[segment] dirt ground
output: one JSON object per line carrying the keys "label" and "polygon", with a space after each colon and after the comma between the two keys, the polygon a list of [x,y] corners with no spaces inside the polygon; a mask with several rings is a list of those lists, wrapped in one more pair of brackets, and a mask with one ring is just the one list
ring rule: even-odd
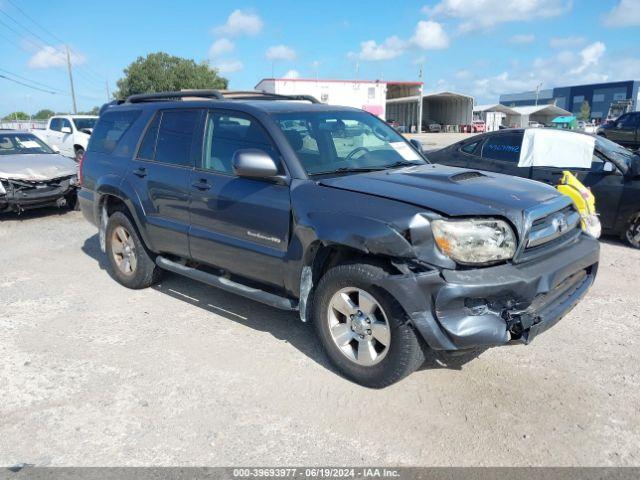
{"label": "dirt ground", "polygon": [[470,362],[444,369],[431,359],[422,370],[392,387],[376,392],[356,385],[335,374],[319,351],[312,330],[291,313],[285,313],[168,273],[160,286],[142,291],[127,291],[107,275],[96,232],[77,212],[44,211],[0,217],[0,266],[0,465],[31,463],[39,465],[365,465],[636,465],[640,464],[640,341],[636,330],[640,321],[640,253],[614,240],[603,241],[600,274],[588,296],[566,319],[528,345],[489,350]]}

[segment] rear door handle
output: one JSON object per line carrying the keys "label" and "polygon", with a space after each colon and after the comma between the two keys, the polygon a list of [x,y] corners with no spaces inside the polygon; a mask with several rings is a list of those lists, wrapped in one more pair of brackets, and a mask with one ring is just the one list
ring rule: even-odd
{"label": "rear door handle", "polygon": [[193,187],[199,190],[203,191],[210,190],[212,186],[208,183],[206,179],[201,179],[191,184]]}
{"label": "rear door handle", "polygon": [[142,167],[138,168],[133,171],[133,174],[141,178],[145,177],[147,175],[146,170],[146,168]]}

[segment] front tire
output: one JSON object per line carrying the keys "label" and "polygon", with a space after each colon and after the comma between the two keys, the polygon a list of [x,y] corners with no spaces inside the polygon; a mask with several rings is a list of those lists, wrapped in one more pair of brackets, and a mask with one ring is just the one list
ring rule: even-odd
{"label": "front tire", "polygon": [[633,248],[640,249],[640,212],[633,215],[628,224],[624,236],[627,241]]}
{"label": "front tire", "polygon": [[110,273],[114,279],[127,288],[136,289],[146,288],[158,282],[160,278],[161,271],[142,242],[130,218],[124,212],[118,211],[109,216],[106,229],[106,251]]}
{"label": "front tire", "polygon": [[335,367],[346,377],[364,386],[375,388],[381,388],[393,384],[413,372],[423,364],[425,359],[423,349],[417,334],[408,323],[406,314],[397,302],[385,291],[376,286],[378,280],[388,275],[382,268],[369,264],[346,264],[331,268],[320,280],[313,299],[313,319],[316,331],[325,352]]}

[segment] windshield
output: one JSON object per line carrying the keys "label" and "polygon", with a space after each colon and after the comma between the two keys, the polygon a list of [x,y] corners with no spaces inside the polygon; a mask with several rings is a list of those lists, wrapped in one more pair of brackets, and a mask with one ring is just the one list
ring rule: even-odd
{"label": "windshield", "polygon": [[625,148],[620,145],[600,136],[596,136],[596,149],[605,156],[617,163],[625,164],[629,169],[633,162],[639,161],[639,155]]}
{"label": "windshield", "polygon": [[93,129],[94,128],[96,123],[97,123],[97,118],[74,118],[73,121],[75,125],[77,130],[89,129]]}
{"label": "windshield", "polygon": [[399,133],[378,118],[365,112],[349,111],[338,111],[332,112],[318,111],[275,114],[274,117],[308,174],[313,175],[343,171],[384,169],[407,164],[422,164],[427,163]]}
{"label": "windshield", "polygon": [[53,150],[38,138],[32,134],[10,133],[0,133],[0,155],[33,154],[51,154],[55,153]]}

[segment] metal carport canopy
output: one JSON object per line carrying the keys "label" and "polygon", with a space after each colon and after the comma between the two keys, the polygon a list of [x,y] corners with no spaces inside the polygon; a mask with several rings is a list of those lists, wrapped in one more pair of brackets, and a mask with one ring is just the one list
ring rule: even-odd
{"label": "metal carport canopy", "polygon": [[503,113],[507,115],[518,115],[518,113],[512,108],[505,106],[501,104],[489,104],[485,105],[478,105],[473,108],[473,112],[498,112]]}
{"label": "metal carport canopy", "polygon": [[472,118],[474,99],[470,96],[458,93],[447,91],[428,93],[423,96],[423,121],[428,120],[432,120],[444,125],[467,125],[472,123]]}
{"label": "metal carport canopy", "polygon": [[552,104],[547,104],[547,105],[511,107],[519,117],[519,125],[515,126],[525,127],[528,126],[530,121],[537,121],[541,123],[547,123],[557,116],[567,115],[571,115],[571,112]]}

